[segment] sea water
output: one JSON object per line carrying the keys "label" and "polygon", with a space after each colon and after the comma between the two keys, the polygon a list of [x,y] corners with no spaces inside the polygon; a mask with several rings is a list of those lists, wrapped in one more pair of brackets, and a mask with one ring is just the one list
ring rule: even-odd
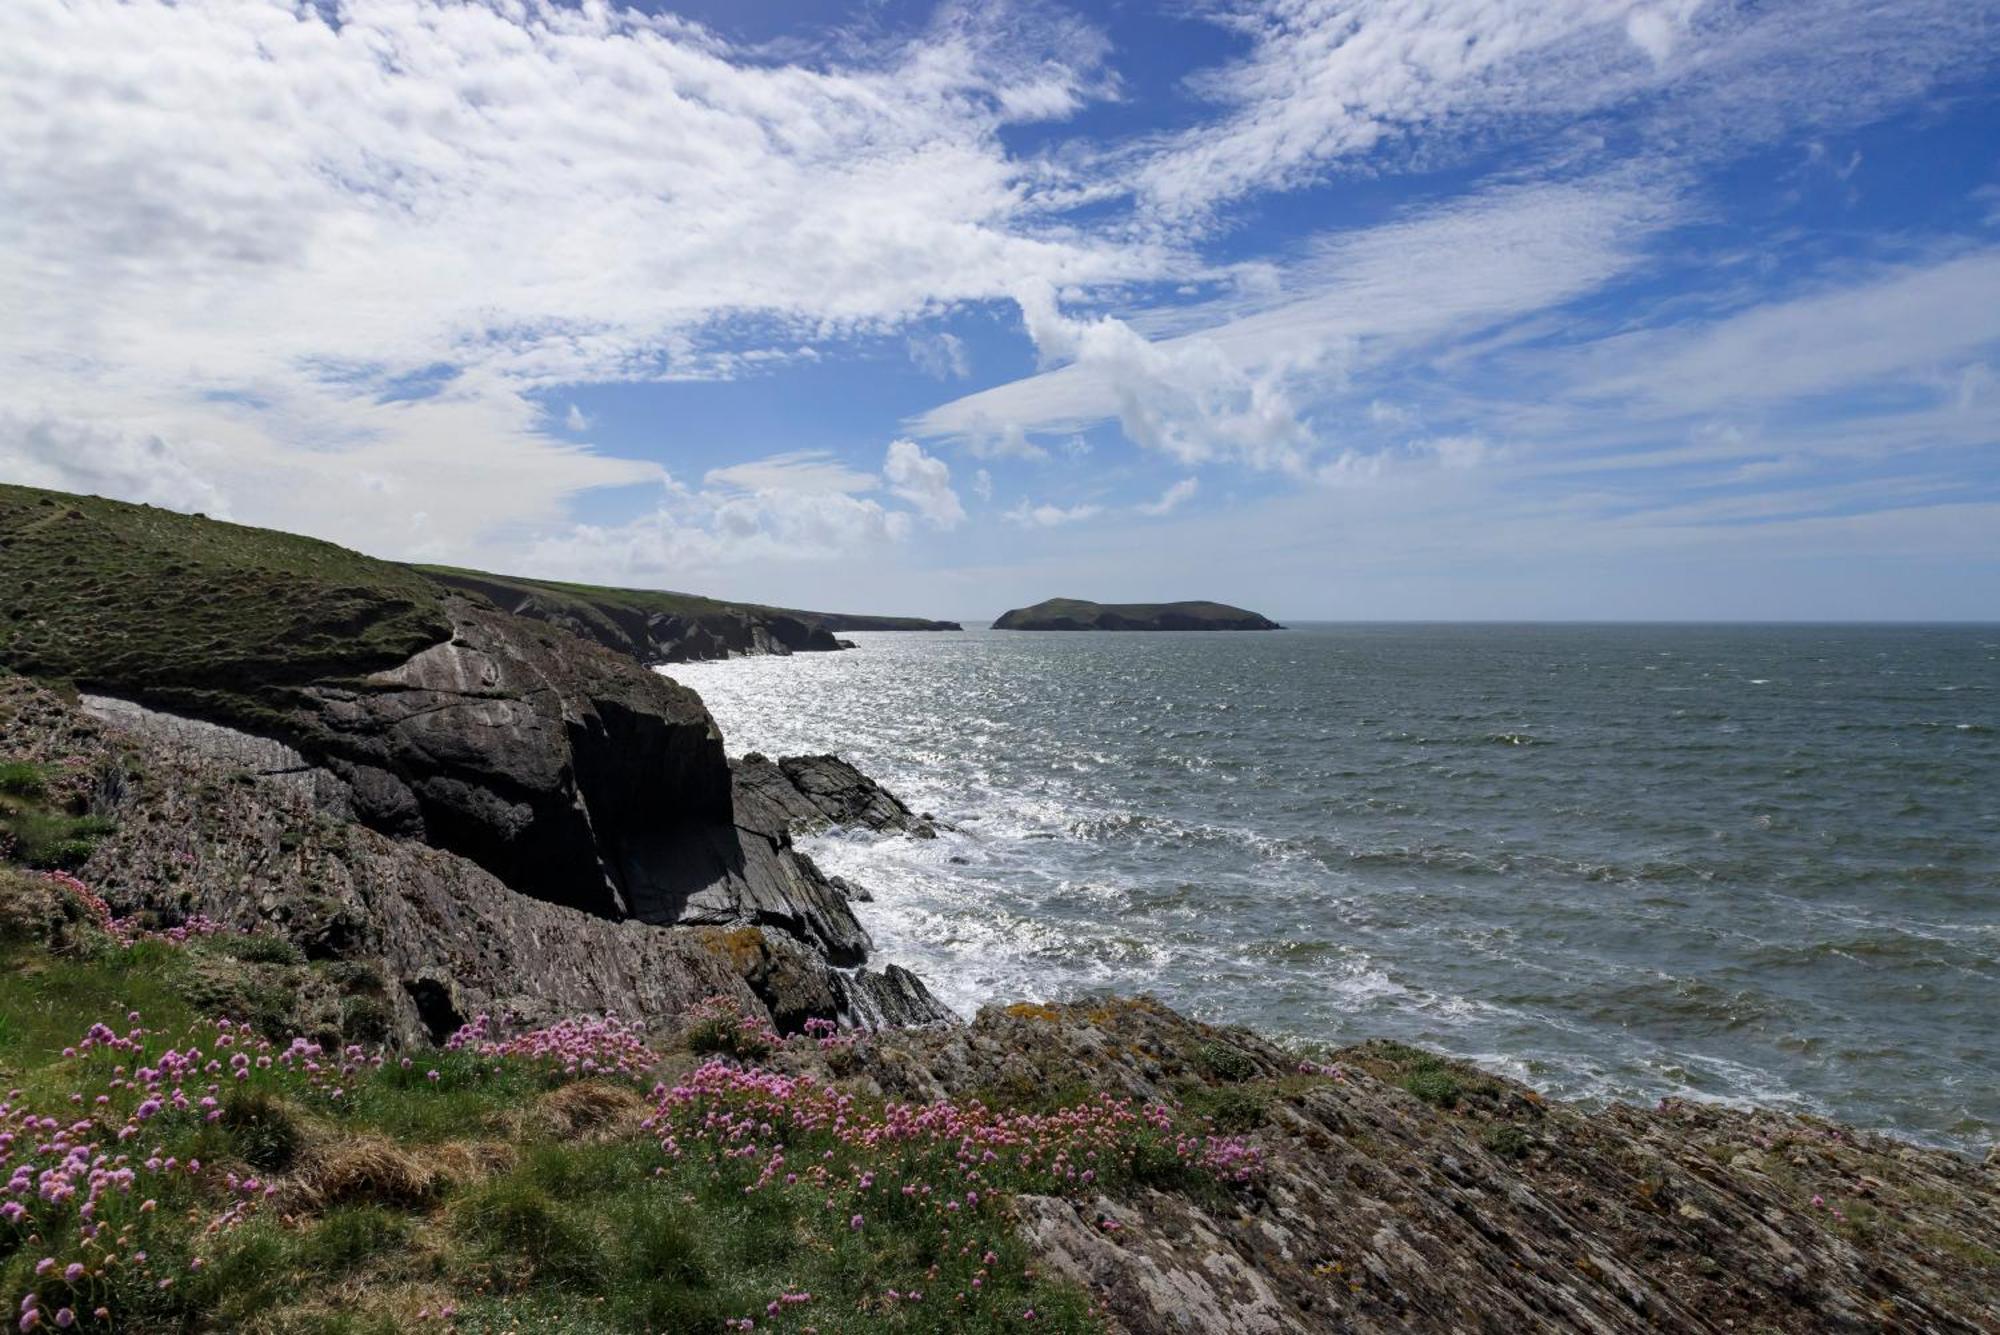
{"label": "sea water", "polygon": [[715,712],[731,754],[837,752],[957,830],[933,842],[846,832],[804,841],[825,868],[868,885],[876,899],[857,908],[883,959],[909,965],[961,1013],[998,1000],[1146,991],[1198,1016],[1314,1043],[1394,1036],[1475,1059],[1560,1096],[1646,1100],[1677,1095],[1798,1108],[1936,1143],[1982,1149],[2000,1128],[2000,627],[1303,625],[1278,633],[857,633],[858,651],[673,667]]}

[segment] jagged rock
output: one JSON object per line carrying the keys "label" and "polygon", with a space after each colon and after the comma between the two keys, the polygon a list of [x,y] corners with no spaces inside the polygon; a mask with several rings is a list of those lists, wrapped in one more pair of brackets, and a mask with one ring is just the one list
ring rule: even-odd
{"label": "jagged rock", "polygon": [[1193,1331],[1652,1332],[2000,1331],[2000,1174],[1977,1161],[1804,1117],[1673,1101],[1650,1110],[1562,1105],[1491,1073],[1390,1043],[1358,1044],[1300,1070],[1299,1058],[1249,1033],[1200,1025],[1147,998],[987,1008],[968,1026],[883,1035],[853,1050],[852,1076],[897,1099],[1040,1099],[1051,1089],[1084,1089],[1211,1110],[1263,1157],[1260,1171],[1225,1195],[1139,1189],[1111,1198],[1021,1198],[1017,1226],[1044,1264],[1079,1281],[1102,1300],[1111,1328],[1134,1335],[1185,1335]]}
{"label": "jagged rock", "polygon": [[732,763],[740,823],[748,811],[762,825],[811,834],[832,827],[860,826],[880,832],[899,832],[930,839],[938,832],[933,818],[917,816],[893,794],[840,757],[832,755],[785,757],[775,761],[753,751]]}
{"label": "jagged rock", "polygon": [[101,724],[24,678],[0,678],[0,731],[8,757],[112,769],[128,775],[114,815],[118,828],[102,841],[81,874],[121,911],[148,913],[172,923],[191,913],[292,939],[310,956],[372,962],[385,979],[391,1032],[409,1042],[426,1041],[459,1019],[482,1010],[538,1022],[572,1014],[612,1012],[666,1028],[704,997],[723,994],[768,1011],[780,1027],[793,1031],[815,1016],[855,1023],[932,1023],[952,1016],[902,971],[843,973],[791,924],[734,919],[715,926],[665,927],[634,920],[617,921],[522,894],[465,857],[339,818],[297,785],[262,778],[187,748],[184,733]]}

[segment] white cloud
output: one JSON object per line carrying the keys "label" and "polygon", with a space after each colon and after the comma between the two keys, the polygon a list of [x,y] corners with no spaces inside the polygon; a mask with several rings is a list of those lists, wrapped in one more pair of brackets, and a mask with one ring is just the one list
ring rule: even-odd
{"label": "white cloud", "polygon": [[1103,507],[1093,504],[1082,504],[1066,507],[1057,506],[1051,503],[1032,504],[1024,500],[1004,515],[1009,521],[1023,526],[1049,528],[1086,520],[1103,512]]}
{"label": "white cloud", "polygon": [[819,494],[849,494],[871,491],[879,486],[879,478],[847,466],[825,451],[796,451],[709,470],[704,479],[709,485],[761,493]]}
{"label": "white cloud", "polygon": [[[1193,79],[1194,88],[1225,108],[1225,114],[1151,143],[1128,164],[1135,193],[1146,208],[1167,219],[1198,220],[1253,192],[1306,186],[1342,165],[1400,152],[1423,165],[1449,154],[1455,139],[1479,145],[1482,134],[1570,124],[1610,108],[1640,105],[1652,124],[1642,127],[1679,155],[1706,153],[1804,121],[1852,121],[1953,71],[1980,63],[1992,37],[1990,0],[1818,0],[1808,7],[1748,5],[1728,0],[1460,0],[1448,5],[1411,5],[1398,0],[1251,0],[1203,10],[1249,40],[1248,54]],[[1811,41],[1800,41],[1801,23],[1810,23]]]}
{"label": "white cloud", "polygon": [[113,427],[47,417],[26,417],[0,409],[0,459],[5,459],[9,481],[77,493],[110,495],[184,511],[199,511],[218,518],[230,518],[227,499],[202,478],[202,460],[190,459],[156,435],[134,436]]}
{"label": "white cloud", "polygon": [[582,433],[588,431],[593,424],[593,419],[582,411],[578,405],[571,403],[568,408],[564,421],[565,429],[573,433]]}
{"label": "white cloud", "polygon": [[1189,476],[1169,486],[1155,502],[1139,504],[1136,508],[1140,513],[1152,516],[1166,516],[1194,497],[1198,489],[1198,479]]}
{"label": "white cloud", "polygon": [[982,468],[975,471],[973,486],[974,493],[984,502],[990,502],[993,494],[993,479],[988,469]]}
{"label": "white cloud", "polygon": [[[1060,226],[1065,175],[1047,163],[1013,160],[995,131],[1010,121],[1054,115],[1106,90],[1102,40],[1077,23],[1008,22],[988,9],[949,11],[915,40],[806,64],[776,64],[676,18],[546,1],[347,0],[337,9],[217,0],[15,0],[0,13],[0,383],[34,388],[38,415],[143,440],[188,459],[244,519],[313,528],[389,554],[418,554],[559,516],[578,490],[645,477],[647,467],[603,458],[560,438],[577,419],[545,415],[538,396],[566,384],[742,374],[815,355],[814,342],[888,330],[954,303],[1003,297],[1025,277],[1089,286],[1153,277],[1181,263],[1166,245]],[[396,504],[346,505],[360,473],[381,478]],[[25,475],[24,456],[0,456],[0,475]]]}
{"label": "white cloud", "polygon": [[1115,316],[1083,321],[1063,315],[1048,289],[1025,288],[1018,297],[1029,333],[1045,359],[1066,366],[942,404],[910,424],[920,434],[968,441],[972,445],[1118,420],[1129,438],[1188,464],[1228,458],[1264,468],[1300,472],[1316,445],[1303,406],[1351,371],[1449,335],[1460,339],[1590,292],[1641,263],[1647,238],[1679,214],[1671,195],[1613,180],[1496,189],[1471,200],[1364,231],[1329,237],[1288,273],[1282,300],[1233,298],[1176,316],[1181,326],[1206,318],[1207,326],[1150,340]]}
{"label": "white cloud", "polygon": [[525,556],[532,570],[592,580],[687,583],[689,577],[755,564],[782,565],[849,559],[907,538],[912,527],[909,512],[888,509],[865,493],[876,488],[879,480],[818,454],[790,454],[709,471],[699,490],[662,476],[660,498],[651,511],[620,525],[577,524],[533,541]]}
{"label": "white cloud", "polygon": [[967,378],[971,372],[969,358],[962,340],[950,332],[940,331],[919,336],[912,336],[906,342],[909,355],[913,363],[928,375],[940,380]]}
{"label": "white cloud", "polygon": [[965,512],[950,482],[950,469],[943,460],[927,455],[915,441],[900,439],[889,444],[884,465],[884,476],[892,494],[908,503],[932,528],[952,529],[966,518]]}
{"label": "white cloud", "polygon": [[1597,351],[1598,371],[1578,388],[1591,397],[1633,396],[1674,414],[1742,408],[1850,389],[1886,378],[1907,377],[1938,367],[1957,374],[2000,339],[2000,250],[1990,249],[1929,262],[1908,264],[1859,275],[1851,274],[1837,287],[1768,303],[1695,328],[1644,332],[1607,342]]}

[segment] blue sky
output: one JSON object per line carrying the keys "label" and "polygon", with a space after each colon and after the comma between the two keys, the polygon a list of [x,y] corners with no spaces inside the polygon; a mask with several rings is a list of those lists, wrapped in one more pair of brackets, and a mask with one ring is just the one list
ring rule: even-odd
{"label": "blue sky", "polygon": [[18,0],[0,10],[0,478],[119,496],[323,535],[378,554],[812,606],[981,618],[1045,596],[1222,598],[1292,618],[1995,618],[2000,602],[2000,0],[1508,0],[1118,4],[647,4]]}

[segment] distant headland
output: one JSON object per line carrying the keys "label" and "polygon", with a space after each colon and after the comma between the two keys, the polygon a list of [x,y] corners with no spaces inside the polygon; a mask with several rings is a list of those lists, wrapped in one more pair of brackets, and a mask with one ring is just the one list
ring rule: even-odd
{"label": "distant headland", "polygon": [[995,629],[1047,631],[1097,630],[1130,631],[1192,630],[1197,631],[1251,630],[1279,630],[1283,626],[1255,612],[1211,601],[1187,601],[1151,604],[1102,604],[1080,599],[1054,598],[1028,607],[1009,610],[992,624]]}

